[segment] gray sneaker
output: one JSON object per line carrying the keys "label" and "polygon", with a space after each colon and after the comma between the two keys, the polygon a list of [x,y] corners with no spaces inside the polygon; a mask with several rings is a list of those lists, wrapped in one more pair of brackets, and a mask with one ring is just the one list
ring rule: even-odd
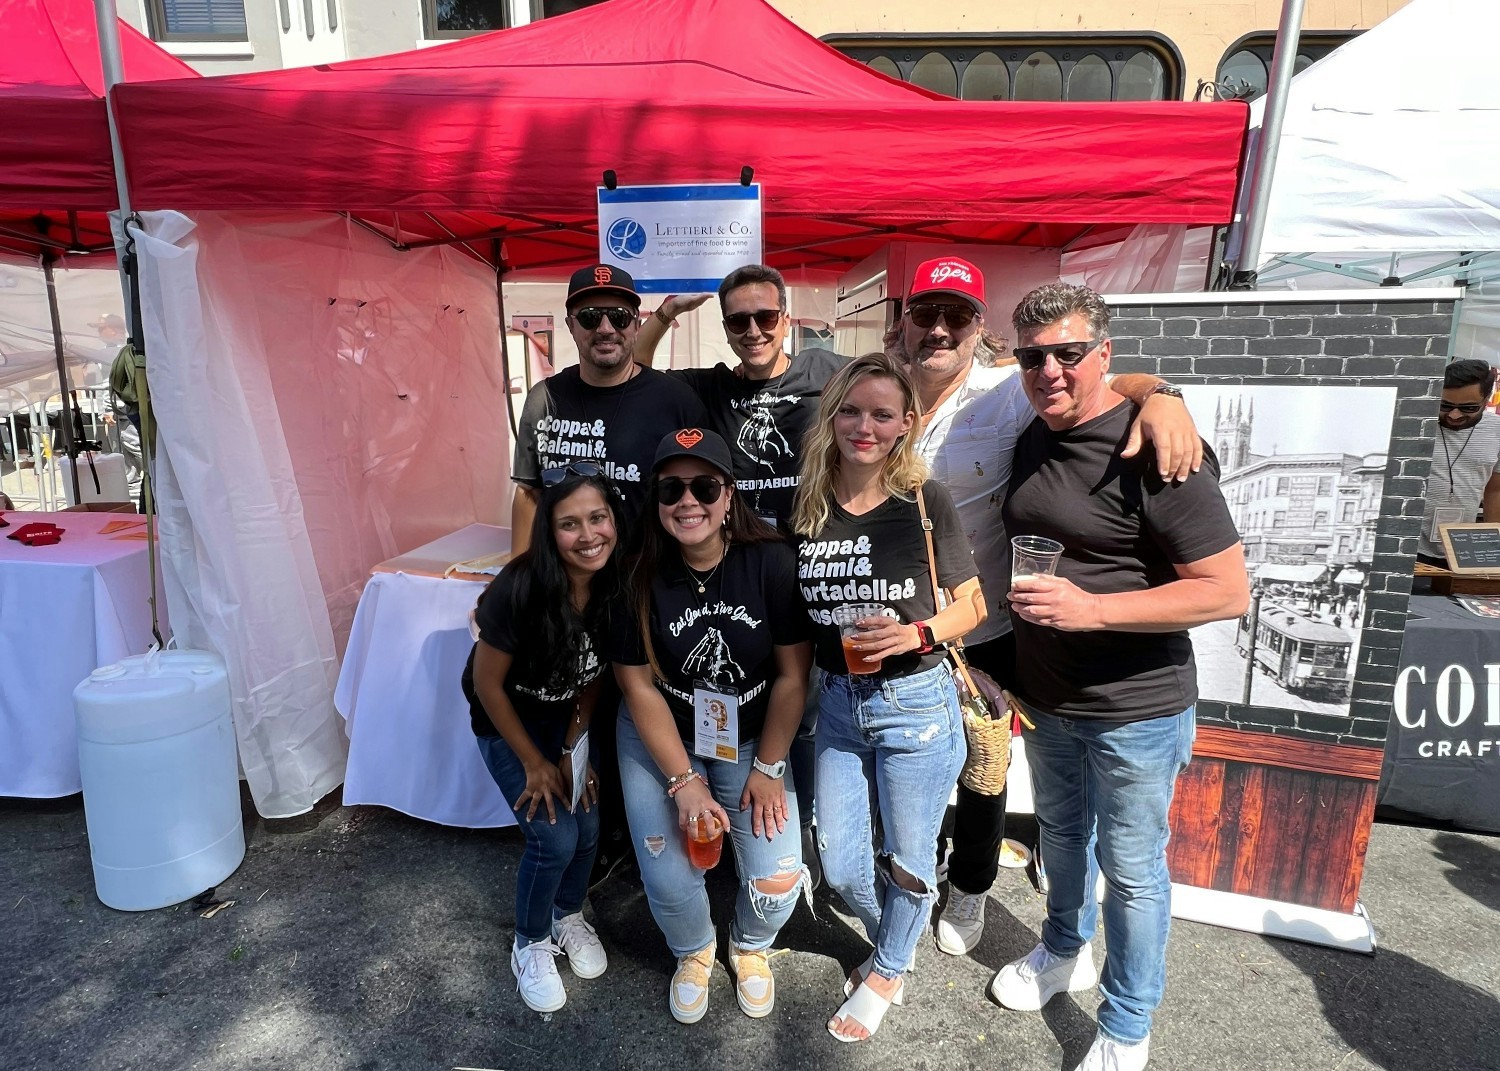
{"label": "gray sneaker", "polygon": [[1097,976],[1090,945],[1085,943],[1073,957],[1066,958],[1055,956],[1040,942],[1028,955],[1005,966],[999,971],[990,988],[991,995],[1002,1005],[1013,1010],[1028,1011],[1039,1010],[1058,993],[1087,990],[1096,984]]}

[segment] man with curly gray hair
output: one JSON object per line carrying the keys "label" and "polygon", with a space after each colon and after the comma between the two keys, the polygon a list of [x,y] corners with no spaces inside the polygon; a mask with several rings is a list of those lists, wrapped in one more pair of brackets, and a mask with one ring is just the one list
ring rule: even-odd
{"label": "man with curly gray hair", "polygon": [[[1016,645],[1015,693],[1035,723],[1025,740],[1049,889],[1041,941],[1031,953],[1001,969],[990,990],[1003,1007],[1038,1011],[1056,994],[1099,986],[1098,1034],[1078,1071],[1140,1071],[1147,1065],[1152,1016],[1164,993],[1172,892],[1166,861],[1168,815],[1176,779],[1191,758],[1197,690],[1189,628],[1243,614],[1250,596],[1241,543],[1218,485],[1218,461],[1206,451],[1203,468],[1180,481],[1163,479],[1148,449],[1126,458],[1123,447],[1137,408],[1110,379],[1109,309],[1099,295],[1086,287],[1050,284],[1027,293],[1014,311],[1020,383],[1037,417],[1017,443],[1002,519],[1010,535],[1054,541],[1062,554],[1054,575],[1013,574],[1008,595]],[[1108,948],[1102,973],[1096,973],[1090,944],[1101,914],[1095,892],[1100,870],[1108,880],[1103,910]]]}

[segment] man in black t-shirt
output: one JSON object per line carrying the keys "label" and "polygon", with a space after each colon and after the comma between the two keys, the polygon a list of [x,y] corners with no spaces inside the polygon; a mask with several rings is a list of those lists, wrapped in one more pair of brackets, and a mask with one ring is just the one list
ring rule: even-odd
{"label": "man in black t-shirt", "polygon": [[1056,575],[1013,576],[1009,595],[1017,649],[1017,693],[1036,724],[1025,738],[1043,855],[1050,882],[1042,940],[1028,956],[1001,969],[991,991],[1006,1008],[1037,1011],[1056,993],[1090,988],[1097,979],[1089,943],[1097,927],[1096,866],[1109,878],[1103,911],[1108,937],[1097,1037],[1078,1071],[1138,1071],[1148,1063],[1151,1018],[1165,987],[1165,946],[1170,923],[1170,880],[1166,863],[1169,809],[1177,775],[1191,758],[1197,690],[1189,628],[1244,613],[1249,587],[1239,538],[1217,484],[1217,460],[1206,450],[1204,469],[1177,483],[1162,481],[1150,450],[1122,458],[1135,409],[1107,383],[1109,311],[1097,293],[1085,288],[1049,283],[1024,297],[1014,313],[1020,374],[1029,400],[1039,416],[1018,441],[1002,519],[1009,534],[1051,538],[1064,547]]}
{"label": "man in black t-shirt", "polygon": [[517,554],[528,546],[536,495],[547,472],[575,463],[594,463],[621,494],[623,521],[632,525],[645,503],[649,470],[658,442],[671,431],[704,423],[704,408],[689,388],[633,361],[640,301],[629,273],[602,263],[577,270],[569,281],[566,324],[579,352],[579,365],[561,371],[530,389],[523,408],[513,462],[512,550]]}

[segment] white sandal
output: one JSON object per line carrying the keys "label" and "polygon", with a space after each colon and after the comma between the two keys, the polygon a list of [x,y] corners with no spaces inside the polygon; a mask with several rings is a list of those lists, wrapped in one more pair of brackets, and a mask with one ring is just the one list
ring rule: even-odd
{"label": "white sandal", "polygon": [[[861,979],[867,978],[873,969],[874,952],[857,969]],[[846,980],[843,991],[846,998],[851,997],[856,989],[855,983],[851,980]],[[904,1006],[904,979],[903,984],[894,998],[890,1003],[900,1006]]]}
{"label": "white sandal", "polygon": [[[902,1003],[904,996],[904,977],[898,984],[897,991],[890,1000],[875,992],[869,985],[863,984],[856,988],[852,996],[843,1003],[827,1025],[828,1032],[837,1041],[844,1043],[855,1043],[868,1040],[875,1036],[892,1004]],[[865,1037],[856,1037],[840,1033],[834,1025],[834,1020],[843,1020],[846,1024],[851,1020],[863,1027],[867,1032]]]}

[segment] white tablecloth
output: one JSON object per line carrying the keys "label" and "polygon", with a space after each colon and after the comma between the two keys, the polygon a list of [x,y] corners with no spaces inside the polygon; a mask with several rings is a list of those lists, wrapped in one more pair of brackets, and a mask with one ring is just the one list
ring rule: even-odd
{"label": "white tablecloth", "polygon": [[[382,566],[367,583],[357,608],[335,694],[335,706],[346,720],[350,746],[343,798],[346,804],[379,804],[422,819],[459,827],[490,828],[515,824],[512,813],[480,758],[459,680],[472,643],[467,617],[484,585],[478,582],[387,571]],[[433,558],[450,562],[509,548],[509,531],[477,524],[393,561]]]}
{"label": "white tablecloth", "polygon": [[[42,798],[70,795],[81,790],[72,691],[94,669],[132,654],[144,653],[152,642],[146,541],[99,534],[111,522],[144,520],[131,514],[8,512],[2,537],[33,521],[49,521],[66,530],[61,543],[39,548],[0,538],[0,795]],[[167,636],[166,603],[159,593],[158,604],[163,635]]]}

